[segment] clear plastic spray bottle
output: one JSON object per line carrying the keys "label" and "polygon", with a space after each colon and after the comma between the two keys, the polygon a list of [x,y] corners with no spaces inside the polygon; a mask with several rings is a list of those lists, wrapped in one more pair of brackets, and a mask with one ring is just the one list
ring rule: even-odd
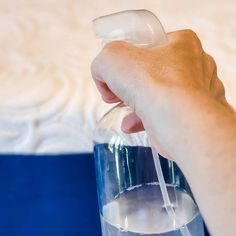
{"label": "clear plastic spray bottle", "polygon": [[[203,221],[188,184],[181,171],[175,163],[160,156],[151,146],[145,131],[131,134],[124,133],[121,129],[122,119],[133,111],[122,102],[105,114],[98,124],[94,134],[94,150],[98,195],[99,208],[100,212],[103,236],[135,236],[139,235],[166,236],[205,236],[204,232]],[[103,44],[116,40],[121,40],[133,44],[138,47],[148,47],[160,44],[167,41],[167,37],[163,28],[160,22],[154,14],[146,10],[133,10],[116,13],[111,15],[100,17],[94,20],[93,25],[95,34],[103,40]]]}

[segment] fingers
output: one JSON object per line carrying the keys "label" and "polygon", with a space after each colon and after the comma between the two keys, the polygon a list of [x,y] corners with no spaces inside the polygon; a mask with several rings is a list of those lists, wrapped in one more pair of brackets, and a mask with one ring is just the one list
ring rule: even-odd
{"label": "fingers", "polygon": [[109,88],[106,83],[103,82],[97,79],[94,79],[96,85],[101,95],[103,100],[107,103],[114,103],[121,102],[121,101]]}
{"label": "fingers", "polygon": [[124,132],[129,133],[139,132],[144,130],[144,129],[141,119],[134,113],[132,113],[130,114],[123,119],[122,123],[121,128]]}
{"label": "fingers", "polygon": [[130,93],[135,94],[134,88],[137,80],[135,79],[140,75],[139,71],[141,67],[137,68],[136,61],[135,57],[139,49],[127,43],[119,41],[115,41],[106,45],[104,48],[94,60],[91,65],[91,73],[97,87],[104,101],[110,103],[123,101],[127,104],[131,105],[134,101],[133,97]]}
{"label": "fingers", "polygon": [[113,103],[121,101],[109,87],[106,81],[106,75],[103,73],[108,73],[109,70],[107,69],[108,65],[107,66],[109,60],[106,59],[107,55],[104,56],[104,48],[94,60],[91,65],[91,71],[92,77],[94,80],[96,86],[101,95],[103,100],[108,103]]}
{"label": "fingers", "polygon": [[[134,104],[133,97],[136,93],[133,90],[140,87],[142,83],[139,78],[142,74],[147,73],[144,71],[148,69],[152,65],[146,63],[148,60],[148,55],[144,53],[142,49],[137,48],[127,43],[119,41],[115,41],[106,45],[99,55],[96,57],[91,66],[91,70],[92,76],[95,82],[98,89],[101,94],[104,101],[110,103],[116,102],[123,101],[127,104]],[[180,31],[174,32],[168,34],[169,43],[177,46],[173,47],[181,52],[182,52],[183,47],[177,45],[184,45],[184,47],[195,48],[197,53],[201,53],[202,49],[200,41],[197,36],[193,31],[189,30],[184,30]],[[147,56],[147,60],[140,60],[146,56]],[[162,53],[158,50],[158,54]],[[157,50],[160,47],[156,46]],[[141,56],[143,52],[145,55]],[[122,78],[123,82],[120,82]]]}

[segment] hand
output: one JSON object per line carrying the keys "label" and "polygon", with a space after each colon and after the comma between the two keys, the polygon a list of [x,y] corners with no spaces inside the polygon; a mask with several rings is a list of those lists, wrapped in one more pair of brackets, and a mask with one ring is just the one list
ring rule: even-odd
{"label": "hand", "polygon": [[[225,93],[223,85],[217,76],[216,65],[212,57],[206,54],[203,50],[200,42],[195,33],[189,30],[185,30],[168,34],[168,42],[159,46],[148,48],[138,48],[123,42],[113,42],[107,45],[97,57],[92,64],[91,71],[96,84],[105,102],[111,103],[123,101],[133,109],[134,113],[124,119],[122,125],[122,129],[126,132],[136,132],[145,128],[154,145],[162,155],[169,157],[174,155],[173,147],[176,143],[176,138],[181,133],[186,140],[183,129],[195,123],[197,119],[193,119],[190,123],[182,121],[192,112],[194,106],[200,103],[200,106],[206,106],[206,101],[211,101],[211,106],[218,106],[231,112],[232,110],[225,98]],[[191,101],[191,104],[185,105],[186,101]],[[201,113],[201,109],[195,111]]]}
{"label": "hand", "polygon": [[236,165],[235,151],[236,141],[236,122],[235,115],[225,98],[224,88],[217,76],[216,64],[212,58],[203,51],[201,44],[196,34],[188,30],[168,34],[168,42],[159,46],[148,48],[137,48],[124,42],[114,42],[106,46],[94,61],[92,65],[92,75],[104,100],[110,103],[123,101],[133,109],[134,113],[123,120],[123,131],[132,132],[145,128],[154,148],[164,156],[173,158],[180,167],[188,181],[203,216],[212,235],[223,235],[232,236],[236,235],[235,219],[236,215],[236,177],[235,173]]}

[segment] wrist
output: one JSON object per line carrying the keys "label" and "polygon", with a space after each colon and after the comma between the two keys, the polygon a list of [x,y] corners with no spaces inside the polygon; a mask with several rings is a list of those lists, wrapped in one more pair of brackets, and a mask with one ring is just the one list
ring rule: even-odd
{"label": "wrist", "polygon": [[174,145],[173,152],[176,154],[174,158],[183,169],[189,159],[198,159],[200,155],[203,158],[215,158],[218,156],[220,157],[223,152],[227,150],[227,146],[232,144],[234,147],[236,144],[236,119],[235,115],[231,110],[219,103],[215,100],[207,97],[201,96],[193,105],[186,117],[183,121],[182,125],[180,124],[178,125],[182,127],[182,133],[178,136],[182,136],[182,147]]}
{"label": "wrist", "polygon": [[[196,90],[185,90],[183,91],[175,89],[169,89],[168,93],[161,93],[160,90],[155,94],[151,94],[142,100],[146,102],[141,103],[141,106],[137,106],[137,113],[142,120],[145,128],[154,141],[154,143],[157,142],[161,146],[178,162],[178,159],[183,159],[183,155],[187,155],[189,153],[197,152],[201,149],[200,146],[204,146],[208,141],[207,139],[211,140],[213,135],[216,137],[220,138],[222,130],[218,129],[230,129],[236,126],[235,116],[231,110],[219,103],[208,94],[202,91]],[[145,100],[149,98],[151,100]]]}

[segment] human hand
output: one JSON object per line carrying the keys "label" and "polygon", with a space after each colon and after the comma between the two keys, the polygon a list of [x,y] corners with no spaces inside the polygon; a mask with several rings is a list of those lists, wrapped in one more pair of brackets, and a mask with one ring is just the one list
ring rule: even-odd
{"label": "human hand", "polygon": [[182,141],[186,140],[187,136],[185,129],[199,122],[194,114],[198,114],[203,112],[203,106],[206,113],[209,108],[215,107],[232,112],[232,110],[225,98],[225,93],[223,85],[217,76],[216,64],[213,59],[203,51],[200,41],[194,32],[186,30],[168,34],[168,42],[158,46],[149,48],[138,48],[127,43],[123,42],[113,42],[107,45],[97,57],[92,64],[91,71],[96,84],[105,102],[113,103],[123,101],[133,109],[134,113],[124,119],[122,125],[122,129],[126,132],[135,132],[143,130],[145,128],[154,145],[161,154],[168,157],[172,156],[175,152],[173,146],[176,146],[176,137],[182,134]]}
{"label": "human hand", "polygon": [[188,30],[168,34],[168,42],[152,48],[138,48],[123,42],[114,42],[107,45],[92,63],[92,75],[104,101],[111,103],[122,101],[131,107],[134,113],[123,119],[122,129],[126,132],[133,132],[145,129],[153,147],[163,156],[174,159],[182,170],[190,185],[198,205],[212,235],[236,235],[235,223],[236,211],[235,197],[236,193],[235,187],[236,181],[235,175],[236,161],[235,157],[236,133],[236,124],[235,115],[226,100],[223,85],[217,76],[216,64],[212,58],[203,51],[201,44],[196,34]]}

